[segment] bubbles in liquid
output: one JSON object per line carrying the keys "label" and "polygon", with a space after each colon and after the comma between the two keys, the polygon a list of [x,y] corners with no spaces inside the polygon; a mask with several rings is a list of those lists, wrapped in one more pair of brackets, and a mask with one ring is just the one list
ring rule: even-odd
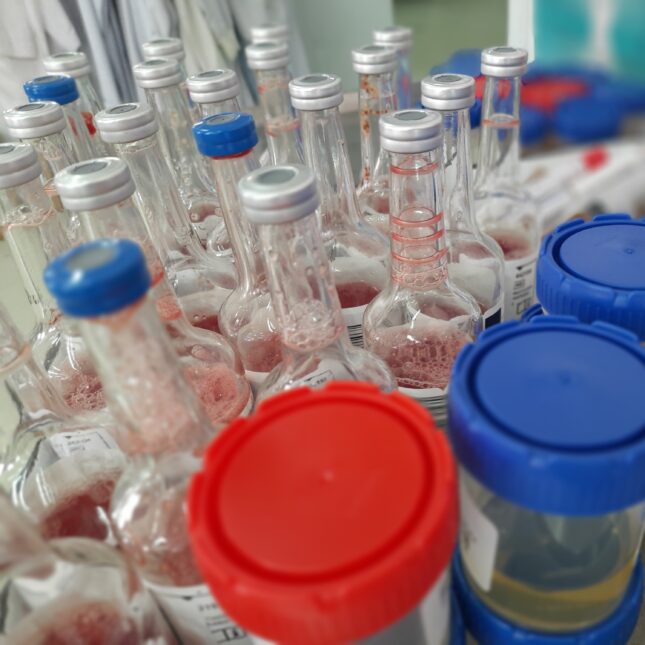
{"label": "bubbles in liquid", "polygon": [[491,230],[486,232],[500,245],[506,260],[516,260],[533,255],[534,250],[529,239],[520,232],[509,230],[500,229],[496,230]]}
{"label": "bubbles in liquid", "polygon": [[342,309],[368,305],[379,293],[378,288],[364,281],[356,281],[342,284],[336,284],[336,288]]}
{"label": "bubbles in liquid", "polygon": [[344,329],[344,323],[339,324],[333,315],[326,303],[316,300],[311,300],[296,304],[289,314],[289,318],[284,327],[284,343],[290,347],[300,350],[311,350],[328,345],[340,336]]}
{"label": "bubbles in liquid", "polygon": [[279,333],[266,327],[261,328],[253,325],[248,325],[238,333],[237,344],[242,361],[246,370],[263,373],[269,372],[282,361],[282,345]]}
{"label": "bubbles in liquid", "polygon": [[101,382],[98,375],[78,372],[68,378],[63,397],[66,403],[72,410],[79,411],[95,411],[103,409],[106,407],[105,397]]}

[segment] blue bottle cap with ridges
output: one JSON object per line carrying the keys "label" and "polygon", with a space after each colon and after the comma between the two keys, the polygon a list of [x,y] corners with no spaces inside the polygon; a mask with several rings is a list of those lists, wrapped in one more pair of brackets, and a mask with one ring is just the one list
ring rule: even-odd
{"label": "blue bottle cap with ridges", "polygon": [[594,96],[584,96],[568,99],[561,102],[556,109],[553,116],[553,126],[556,134],[564,140],[571,143],[589,143],[609,139],[618,135],[623,120],[623,108],[618,102]]}
{"label": "blue bottle cap with ridges", "polygon": [[599,215],[590,222],[575,220],[561,225],[544,239],[537,264],[537,296],[544,309],[550,314],[561,314],[572,315],[585,322],[601,320],[629,329],[645,341],[645,221],[634,220],[625,214]]}
{"label": "blue bottle cap with ridges", "polygon": [[466,346],[455,360],[449,392],[449,435],[459,463],[482,485],[501,498],[532,511],[567,516],[599,515],[622,510],[645,500],[645,408],[643,404],[643,385],[645,381],[645,350],[632,333],[600,321],[589,325],[567,316],[538,316],[531,321],[502,323],[482,333],[476,343]]}
{"label": "blue bottle cap with ridges", "polygon": [[147,292],[151,281],[143,252],[138,244],[130,240],[122,239],[102,239],[80,245],[55,259],[47,266],[44,275],[45,284],[56,300],[61,311],[70,316],[79,318],[92,317],[110,314],[120,310],[137,301]]}
{"label": "blue bottle cap with ridges", "polygon": [[622,602],[609,617],[597,625],[576,632],[564,633],[543,633],[530,630],[509,622],[492,612],[477,596],[469,586],[465,577],[460,557],[456,555],[453,561],[453,588],[461,609],[467,631],[479,645],[598,645],[627,644],[636,626],[643,595],[643,565],[638,561]]}
{"label": "blue bottle cap with ridges", "polygon": [[253,118],[250,114],[238,112],[231,112],[209,116],[193,125],[193,134],[200,154],[211,157],[225,157],[240,154],[253,148],[259,142]]}
{"label": "blue bottle cap with ridges", "polygon": [[38,77],[24,83],[23,88],[27,97],[30,102],[43,101],[53,101],[61,105],[64,105],[72,102],[79,98],[79,94],[75,80],[71,76],[60,74],[52,74]]}
{"label": "blue bottle cap with ridges", "polygon": [[524,311],[520,319],[524,322],[530,321],[537,316],[545,315],[541,305],[538,302]]}

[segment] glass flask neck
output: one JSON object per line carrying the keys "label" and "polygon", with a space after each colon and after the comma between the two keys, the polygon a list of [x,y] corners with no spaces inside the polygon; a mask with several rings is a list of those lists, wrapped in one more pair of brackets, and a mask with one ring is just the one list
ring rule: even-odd
{"label": "glass flask neck", "polygon": [[46,184],[53,179],[56,173],[71,165],[77,161],[68,137],[65,130],[64,131],[33,139],[22,139],[23,142],[31,144],[38,154],[42,172],[42,181]]}
{"label": "glass flask neck", "polygon": [[201,103],[197,104],[201,117],[204,118],[214,115],[227,112],[240,112],[241,108],[237,97],[208,103]]}
{"label": "glass flask neck", "polygon": [[91,140],[81,112],[80,103],[78,99],[70,103],[61,106],[65,115],[70,135],[70,143],[77,160],[82,161],[94,158],[96,155],[93,149]]}
{"label": "glass flask neck", "polygon": [[438,148],[429,152],[413,154],[391,153],[390,158],[391,205],[390,226],[391,248],[391,274],[393,282],[404,288],[426,291],[437,287],[448,280],[447,261],[447,249],[445,235],[442,196],[443,191],[442,150]]}
{"label": "glass flask neck", "polygon": [[75,79],[81,100],[91,111],[93,116],[94,115],[101,110],[101,103],[98,98],[98,95],[92,83],[90,75],[85,75]]}

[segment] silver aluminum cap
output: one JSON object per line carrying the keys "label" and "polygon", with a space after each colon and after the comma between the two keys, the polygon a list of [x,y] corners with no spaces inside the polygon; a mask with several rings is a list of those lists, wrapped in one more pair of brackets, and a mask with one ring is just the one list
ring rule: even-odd
{"label": "silver aluminum cap", "polygon": [[379,45],[366,45],[351,51],[353,68],[358,74],[375,74],[387,72],[395,70],[397,66],[397,57],[396,48]]}
{"label": "silver aluminum cap", "polygon": [[134,193],[135,185],[126,162],[116,157],[105,157],[73,164],[55,175],[55,184],[64,207],[72,211],[96,210],[114,205],[128,198]]}
{"label": "silver aluminum cap", "polygon": [[471,107],[475,101],[475,82],[473,77],[461,74],[442,73],[426,77],[421,81],[421,101],[425,108],[441,111],[452,111]]}
{"label": "silver aluminum cap", "polygon": [[22,185],[38,177],[41,171],[39,160],[34,148],[30,144],[24,143],[4,143],[0,145],[0,189],[3,189]]}
{"label": "silver aluminum cap", "polygon": [[248,45],[245,49],[248,67],[254,70],[267,70],[276,69],[287,66],[289,62],[289,49],[287,43],[271,42],[262,42]]}
{"label": "silver aluminum cap", "polygon": [[62,73],[77,78],[88,75],[91,70],[89,62],[86,55],[82,52],[65,52],[51,55],[45,58],[43,62],[46,71],[51,74],[58,74]]}
{"label": "silver aluminum cap", "polygon": [[289,37],[289,29],[287,25],[282,23],[266,23],[254,26],[250,28],[251,43],[270,42],[278,42],[287,41]]}
{"label": "silver aluminum cap", "polygon": [[180,84],[183,79],[178,61],[170,58],[153,58],[134,65],[133,72],[136,83],[141,87],[145,89],[157,89]]}
{"label": "silver aluminum cap", "polygon": [[145,60],[162,57],[163,58],[171,58],[182,62],[185,57],[185,53],[183,43],[179,38],[169,37],[161,37],[153,39],[142,44],[142,48]]}
{"label": "silver aluminum cap", "polygon": [[401,153],[421,153],[436,149],[442,145],[442,120],[439,114],[420,109],[407,109],[397,111],[381,117],[379,121],[379,128],[382,148],[388,152]]}
{"label": "silver aluminum cap", "polygon": [[102,140],[109,143],[121,144],[140,140],[152,135],[159,129],[152,108],[146,104],[132,103],[126,103],[101,111],[95,115],[94,120]]}
{"label": "silver aluminum cap", "polygon": [[335,107],[341,104],[343,100],[342,83],[339,76],[327,74],[310,74],[293,79],[289,84],[289,90],[293,107],[299,110],[321,110]]}
{"label": "silver aluminum cap", "polygon": [[481,59],[481,71],[484,75],[503,78],[508,78],[520,76],[525,72],[528,61],[528,53],[524,49],[507,46],[498,46],[482,50]]}
{"label": "silver aluminum cap", "polygon": [[411,28],[402,26],[390,26],[385,28],[376,30],[373,31],[373,40],[374,44],[394,47],[398,49],[409,49],[412,45],[413,33]]}
{"label": "silver aluminum cap", "polygon": [[65,131],[66,122],[63,109],[59,104],[51,101],[41,101],[32,103],[27,103],[5,111],[4,116],[8,129],[9,134],[13,137],[20,139],[34,139]]}
{"label": "silver aluminum cap", "polygon": [[232,70],[228,69],[214,69],[190,76],[187,80],[187,85],[191,99],[196,103],[213,103],[235,98],[239,96],[240,89],[236,73]]}

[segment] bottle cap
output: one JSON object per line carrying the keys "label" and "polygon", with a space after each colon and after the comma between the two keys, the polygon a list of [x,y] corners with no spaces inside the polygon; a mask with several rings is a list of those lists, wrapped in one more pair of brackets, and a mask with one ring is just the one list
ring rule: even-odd
{"label": "bottle cap", "polygon": [[299,110],[322,110],[339,106],[343,100],[342,82],[339,76],[326,74],[309,74],[292,80],[289,84],[289,90],[293,107]]}
{"label": "bottle cap", "polygon": [[384,150],[395,153],[408,153],[412,154],[430,151],[441,146],[443,142],[442,133],[442,124],[440,115],[421,109],[404,109],[380,117],[379,126],[381,145]]}
{"label": "bottle cap", "polygon": [[133,72],[135,80],[140,87],[146,89],[157,89],[180,84],[183,79],[178,60],[167,58],[153,58],[133,65]]}
{"label": "bottle cap", "polygon": [[151,282],[144,255],[138,244],[128,239],[100,239],[76,247],[53,260],[47,267],[44,274],[44,281],[51,294],[55,297],[59,307],[64,314],[79,318],[92,317],[111,314],[139,300],[147,291]]}
{"label": "bottle cap", "polygon": [[51,55],[45,58],[43,62],[46,71],[51,74],[57,74],[61,73],[66,74],[74,78],[79,78],[90,74],[91,68],[86,55],[82,52],[65,52]]}
{"label": "bottle cap", "polygon": [[103,141],[118,144],[131,142],[140,140],[150,136],[157,132],[158,127],[153,110],[148,104],[126,103],[101,111],[95,115],[94,120],[97,128]]}
{"label": "bottle cap", "polygon": [[398,49],[406,49],[412,46],[413,33],[411,28],[402,26],[389,26],[385,28],[373,31],[373,40],[374,44],[379,45],[394,47]]}
{"label": "bottle cap", "polygon": [[592,96],[568,99],[560,103],[555,110],[553,117],[553,124],[555,132],[561,139],[571,143],[590,143],[609,139],[617,136],[621,128],[623,116],[623,112],[619,104],[607,99]]}
{"label": "bottle cap", "polygon": [[440,111],[451,111],[469,108],[475,103],[475,82],[473,77],[461,74],[447,73],[441,73],[423,78],[421,85],[421,99],[423,106],[429,109]]}
{"label": "bottle cap", "polygon": [[510,78],[520,76],[525,72],[528,62],[528,53],[524,49],[507,46],[498,46],[482,50],[481,55],[481,74],[489,76],[503,78]]}
{"label": "bottle cap", "polygon": [[524,311],[521,316],[521,320],[524,322],[530,321],[536,317],[545,315],[541,305],[538,302]]}
{"label": "bottle cap", "polygon": [[567,314],[575,316],[585,322],[602,320],[633,331],[641,340],[645,340],[645,221],[633,220],[628,214],[599,215],[590,222],[575,220],[561,225],[544,238],[538,259],[536,284],[538,299],[549,314]]}
{"label": "bottle cap", "polygon": [[248,45],[245,50],[248,67],[253,70],[268,70],[277,69],[288,66],[289,60],[289,49],[287,43],[283,42],[261,42]]}
{"label": "bottle cap", "polygon": [[289,29],[286,24],[278,23],[265,23],[250,28],[251,43],[270,42],[276,42],[287,41],[289,37]]}
{"label": "bottle cap", "polygon": [[30,144],[24,143],[2,143],[0,146],[0,189],[22,185],[38,177],[41,173],[41,169],[37,155],[34,149]]}
{"label": "bottle cap", "polygon": [[459,603],[467,632],[481,645],[602,645],[628,643],[637,623],[643,595],[643,564],[637,562],[626,592],[621,603],[608,618],[596,625],[579,631],[566,633],[553,633],[535,632],[510,622],[496,614],[483,603],[469,586],[464,573],[461,559],[456,555],[453,567],[453,587]]}
{"label": "bottle cap", "polygon": [[257,144],[258,139],[254,121],[251,115],[244,113],[222,113],[207,117],[192,126],[193,134],[198,149],[201,154],[211,157],[227,157],[233,155],[237,155],[250,150]]}
{"label": "bottle cap", "polygon": [[610,101],[619,107],[625,113],[642,113],[645,109],[645,84],[612,77],[603,80],[594,84],[591,90],[593,96]]}
{"label": "bottle cap", "polygon": [[631,332],[603,323],[584,324],[568,316],[539,316],[528,322],[506,322],[483,332],[476,343],[465,347],[455,361],[448,398],[449,430],[452,445],[459,462],[478,482],[501,498],[536,512],[568,516],[598,515],[619,511],[645,500],[645,407],[643,403],[643,384],[645,380],[645,351]]}
{"label": "bottle cap", "polygon": [[379,45],[366,45],[351,51],[352,61],[354,71],[360,74],[376,74],[394,71],[398,65],[396,48]]}
{"label": "bottle cap", "polygon": [[43,101],[24,104],[5,111],[4,116],[10,136],[20,139],[30,139],[42,137],[61,132],[66,128],[66,121],[62,108],[58,103],[51,101]]}
{"label": "bottle cap", "polygon": [[53,101],[61,105],[66,105],[78,99],[79,95],[76,83],[71,76],[60,74],[51,74],[38,77],[24,83],[23,88],[28,99],[31,102]]}
{"label": "bottle cap", "polygon": [[170,58],[182,62],[185,57],[185,53],[182,41],[178,38],[170,37],[163,37],[153,39],[142,44],[142,48],[145,60],[156,58]]}
{"label": "bottle cap", "polygon": [[96,210],[114,205],[130,197],[135,192],[135,185],[126,162],[116,157],[104,157],[71,165],[56,174],[55,179],[55,185],[64,207],[72,211]]}
{"label": "bottle cap", "polygon": [[189,531],[200,572],[227,614],[251,633],[274,642],[313,645],[354,642],[391,625],[415,607],[449,565],[457,534],[456,470],[447,440],[419,405],[399,393],[383,394],[367,383],[333,383],[320,390],[302,388],[278,395],[262,403],[253,416],[233,422],[208,449],[202,472],[194,476],[189,493]]}
{"label": "bottle cap", "polygon": [[525,146],[535,145],[542,141],[548,132],[550,124],[549,118],[545,112],[526,106],[520,106],[520,143]]}
{"label": "bottle cap", "polygon": [[214,69],[190,76],[187,80],[187,85],[191,99],[196,103],[213,103],[235,98],[239,96],[240,90],[236,73],[232,70],[228,69]]}
{"label": "bottle cap", "polygon": [[238,183],[238,192],[247,218],[255,224],[276,224],[292,222],[314,213],[319,204],[319,199],[314,175],[307,167],[300,165],[282,165],[260,168],[247,175]]}

